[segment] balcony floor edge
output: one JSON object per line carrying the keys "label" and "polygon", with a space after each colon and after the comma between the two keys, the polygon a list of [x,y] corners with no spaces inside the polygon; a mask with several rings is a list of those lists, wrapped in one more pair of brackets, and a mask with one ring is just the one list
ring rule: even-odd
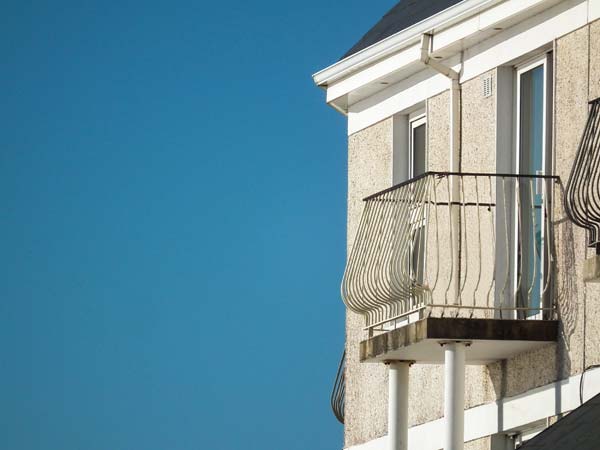
{"label": "balcony floor edge", "polygon": [[470,365],[481,365],[512,357],[520,353],[528,352],[557,341],[559,325],[558,320],[516,320],[494,319],[442,318],[429,317],[365,340],[360,343],[360,362],[383,362],[387,360],[404,360],[427,364],[442,364],[444,360],[443,342],[448,341],[465,341],[470,343],[466,353],[466,363]]}

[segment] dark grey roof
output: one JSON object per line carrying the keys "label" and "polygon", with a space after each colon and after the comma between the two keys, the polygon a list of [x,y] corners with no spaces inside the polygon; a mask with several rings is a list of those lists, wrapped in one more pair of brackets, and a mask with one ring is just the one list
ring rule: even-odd
{"label": "dark grey roof", "polygon": [[535,450],[539,449],[550,450],[596,450],[600,449],[600,394],[589,400],[555,423],[553,426],[549,427],[519,448],[519,450]]}
{"label": "dark grey roof", "polygon": [[343,59],[388,37],[456,4],[463,0],[402,0],[383,16],[376,25],[369,30],[353,47],[344,54]]}

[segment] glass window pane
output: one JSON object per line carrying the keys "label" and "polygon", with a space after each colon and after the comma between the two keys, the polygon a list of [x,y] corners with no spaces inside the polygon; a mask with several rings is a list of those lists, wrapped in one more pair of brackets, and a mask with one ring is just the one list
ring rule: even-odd
{"label": "glass window pane", "polygon": [[[542,211],[543,205],[542,192],[538,192],[538,184],[534,179],[524,178],[519,181],[519,202],[521,207],[519,212],[521,248],[518,257],[519,270],[521,277],[517,300],[518,306],[525,306],[531,308],[539,307],[541,302],[542,276],[542,266],[543,262],[542,253]],[[538,66],[520,75],[519,170],[520,174],[534,175],[543,173],[544,135],[544,66]],[[539,312],[530,310],[527,315],[533,315]]]}
{"label": "glass window pane", "polygon": [[414,177],[423,174],[426,170],[426,125],[422,124],[413,128],[412,130],[413,136],[412,140],[413,144],[412,153],[412,176]]}

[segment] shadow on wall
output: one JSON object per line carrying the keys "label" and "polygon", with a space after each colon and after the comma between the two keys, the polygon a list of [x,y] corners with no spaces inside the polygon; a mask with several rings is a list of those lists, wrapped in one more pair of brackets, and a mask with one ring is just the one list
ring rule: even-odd
{"label": "shadow on wall", "polygon": [[[553,231],[554,235],[552,253],[554,261],[554,283],[553,287],[554,299],[560,323],[559,340],[556,345],[548,346],[527,354],[520,355],[515,358],[488,365],[488,373],[494,390],[498,412],[498,429],[503,429],[504,423],[503,410],[500,399],[516,395],[543,385],[567,378],[571,373],[570,341],[576,330],[579,321],[578,304],[581,289],[577,282],[577,270],[575,253],[573,224],[567,217],[563,208],[564,189],[559,184],[554,210]],[[557,414],[562,410],[560,385],[557,385],[555,391],[555,409]]]}
{"label": "shadow on wall", "polygon": [[552,253],[556,262],[554,271],[555,275],[554,297],[561,328],[560,339],[567,352],[570,348],[570,340],[576,329],[578,319],[578,309],[577,305],[580,295],[577,280],[577,269],[575,252],[573,223],[569,220],[563,207],[564,191],[561,184],[560,191],[561,197],[555,204],[555,220],[553,221],[555,238]]}

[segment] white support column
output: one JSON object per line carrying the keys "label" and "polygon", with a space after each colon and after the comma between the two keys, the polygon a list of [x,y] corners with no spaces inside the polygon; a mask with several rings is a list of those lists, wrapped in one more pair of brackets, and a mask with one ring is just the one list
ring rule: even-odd
{"label": "white support column", "polygon": [[458,342],[444,343],[445,362],[444,373],[444,413],[445,427],[444,450],[463,450],[464,446],[464,399],[465,377],[465,348],[468,343]]}
{"label": "white support column", "polygon": [[388,450],[408,450],[408,395],[409,373],[410,362],[402,361],[388,361],[389,371],[388,376],[389,380],[388,399]]}

